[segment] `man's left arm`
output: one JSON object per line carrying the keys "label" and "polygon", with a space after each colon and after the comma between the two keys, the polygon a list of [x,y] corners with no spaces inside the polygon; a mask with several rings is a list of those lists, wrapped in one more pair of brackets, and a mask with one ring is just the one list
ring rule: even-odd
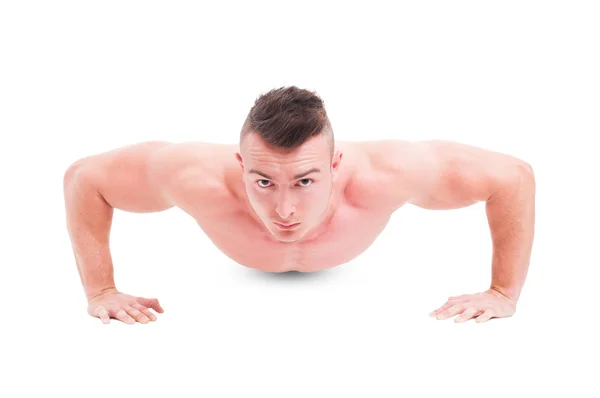
{"label": "man's left arm", "polygon": [[493,245],[492,268],[492,279],[491,288],[504,295],[516,304],[518,300],[527,275],[534,238],[535,208],[535,179],[531,166],[523,165],[512,182],[494,192],[486,202],[486,212],[490,228]]}
{"label": "man's left arm", "polygon": [[482,201],[486,201],[486,210],[493,246],[491,285],[488,290],[474,294],[452,297],[441,307],[429,314],[443,320],[458,314],[455,321],[460,322],[476,317],[478,322],[513,315],[527,275],[534,236],[535,208],[535,180],[532,167],[524,161],[513,156],[452,141],[437,140],[419,141],[390,140],[385,143],[379,163],[392,172],[398,183],[391,191],[403,203],[410,203],[422,208],[448,210],[467,206]]}

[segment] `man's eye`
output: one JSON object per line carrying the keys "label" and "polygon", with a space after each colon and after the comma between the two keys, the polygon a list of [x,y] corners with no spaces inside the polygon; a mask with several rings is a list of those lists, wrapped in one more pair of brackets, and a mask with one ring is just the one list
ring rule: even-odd
{"label": "man's eye", "polygon": [[[307,179],[298,180],[301,182],[306,182],[305,184],[301,183],[300,184],[301,187],[306,187],[310,186],[314,182],[312,179],[306,178]],[[269,186],[269,182],[270,181],[262,179],[264,180],[257,180],[259,187],[264,188],[268,187]],[[265,182],[267,184],[261,184],[261,182]]]}

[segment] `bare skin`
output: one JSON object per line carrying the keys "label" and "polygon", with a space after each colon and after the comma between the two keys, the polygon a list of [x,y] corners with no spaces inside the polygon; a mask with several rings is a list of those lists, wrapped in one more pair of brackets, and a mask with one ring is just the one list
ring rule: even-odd
{"label": "bare skin", "polygon": [[[526,163],[514,157],[453,142],[384,140],[359,142],[335,141],[333,159],[326,139],[321,136],[314,137],[293,151],[282,151],[268,146],[257,135],[250,135],[241,145],[192,142],[181,143],[147,142],[84,158],[75,163],[65,174],[65,196],[69,229],[79,270],[88,300],[88,313],[107,323],[113,318],[129,323],[154,321],[156,317],[149,309],[164,312],[157,300],[126,295],[118,291],[114,284],[108,241],[113,208],[136,212],[154,212],[179,207],[196,220],[199,226],[226,256],[240,265],[268,272],[315,272],[347,263],[365,251],[384,229],[394,212],[407,203],[429,209],[451,209],[467,206],[492,197],[516,185],[531,169]],[[457,323],[479,315],[478,322],[513,314],[526,271],[525,264],[496,267],[493,285],[485,292],[449,298],[447,303],[431,314],[441,319],[457,315]],[[292,230],[281,229],[275,223],[300,223]],[[296,179],[299,174],[312,169],[320,170]],[[497,212],[508,211],[505,204]]]}

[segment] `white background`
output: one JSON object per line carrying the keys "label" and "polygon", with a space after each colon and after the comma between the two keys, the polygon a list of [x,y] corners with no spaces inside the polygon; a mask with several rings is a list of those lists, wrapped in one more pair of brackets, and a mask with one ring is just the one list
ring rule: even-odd
{"label": "white background", "polygon": [[[1,218],[0,283],[0,397],[63,395],[129,397],[312,397],[527,396],[549,394],[597,398],[600,388],[591,379],[598,374],[599,189],[597,136],[600,131],[600,14],[597,2],[509,1],[343,2],[220,2],[219,6],[190,2],[124,1],[7,1],[0,4],[0,106]],[[450,211],[425,210],[410,206],[399,209],[385,231],[366,253],[345,265],[313,274],[273,275],[243,267],[223,256],[184,211],[175,208],[161,213],[135,214],[115,210],[111,240],[117,287],[128,294],[158,298],[165,310],[154,323],[127,325],[113,319],[109,326],[88,315],[66,227],[62,187],[63,173],[72,162],[84,156],[147,140],[237,142],[240,127],[257,95],[286,84],[314,90],[324,99],[337,139],[357,141],[375,139],[448,139],[511,154],[533,165],[537,183],[535,240],[528,277],[514,316],[484,323],[439,321],[427,316],[450,296],[482,291],[490,285],[492,250],[484,203]]]}

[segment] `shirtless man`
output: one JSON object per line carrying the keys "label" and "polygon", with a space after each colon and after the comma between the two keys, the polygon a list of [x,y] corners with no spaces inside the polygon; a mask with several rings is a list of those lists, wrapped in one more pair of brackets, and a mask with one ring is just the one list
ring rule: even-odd
{"label": "shirtless man", "polygon": [[178,143],[149,141],[82,158],[71,165],[63,176],[67,224],[78,270],[88,302],[88,314],[107,323],[113,318],[129,324],[150,322],[158,319],[152,311],[163,312],[158,300],[127,295],[116,289],[109,245],[109,236],[114,208],[132,212],[159,212],[177,206],[194,218],[213,243],[228,257],[241,265],[269,272],[314,272],[347,263],[366,250],[383,230],[395,210],[406,204],[432,209],[454,209],[485,201],[493,245],[492,279],[490,288],[482,292],[449,298],[445,304],[430,314],[441,320],[457,315],[456,322],[476,317],[477,322],[513,315],[527,273],[533,240],[535,183],[532,168],[525,162],[512,156],[450,141],[434,140],[421,141],[389,140],[353,142],[336,141],[322,101],[316,93],[291,86],[272,90],[256,99],[242,128],[239,145],[193,142]]}

